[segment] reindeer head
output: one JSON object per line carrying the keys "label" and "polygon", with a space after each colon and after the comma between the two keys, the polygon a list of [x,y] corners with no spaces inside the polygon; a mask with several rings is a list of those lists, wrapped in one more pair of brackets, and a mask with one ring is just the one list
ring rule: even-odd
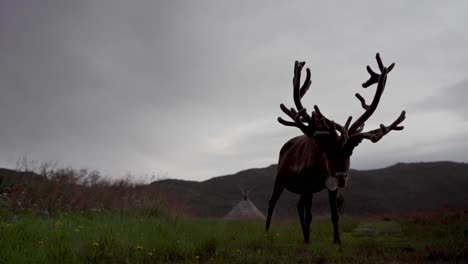
{"label": "reindeer head", "polygon": [[[364,132],[364,124],[375,111],[383,93],[388,75],[394,67],[394,63],[387,67],[384,66],[379,54],[377,52],[376,57],[380,73],[376,73],[368,65],[367,68],[371,78],[361,85],[365,88],[377,83],[377,86],[374,97],[370,105],[366,104],[365,99],[358,93],[355,94],[365,111],[352,125],[351,123],[352,117],[349,116],[344,126],[341,125],[329,119],[323,115],[317,105],[314,106],[314,110],[309,114],[302,104],[301,99],[308,90],[311,84],[311,76],[309,67],[306,70],[306,81],[301,85],[301,73],[305,63],[296,61],[294,66],[293,89],[293,95],[296,109],[292,108],[288,109],[284,104],[280,105],[282,111],[290,117],[293,121],[287,121],[279,117],[277,121],[286,126],[293,126],[298,128],[307,136],[313,138],[316,144],[327,157],[327,164],[330,174],[327,180],[327,185],[334,185],[341,188],[345,186],[350,164],[350,157],[355,147],[360,144],[363,139],[367,139],[374,143],[378,142],[383,136],[393,130],[401,130],[405,127],[399,125],[405,118],[405,111],[402,111],[400,115],[391,125],[387,126],[381,124],[379,128]],[[329,181],[335,181],[331,184]]]}

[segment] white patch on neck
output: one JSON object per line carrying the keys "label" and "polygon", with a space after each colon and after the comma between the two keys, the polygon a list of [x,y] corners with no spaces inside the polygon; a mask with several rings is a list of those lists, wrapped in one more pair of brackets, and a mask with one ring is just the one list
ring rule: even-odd
{"label": "white patch on neck", "polygon": [[335,191],[337,188],[337,179],[334,177],[327,177],[325,184],[327,189],[331,191]]}

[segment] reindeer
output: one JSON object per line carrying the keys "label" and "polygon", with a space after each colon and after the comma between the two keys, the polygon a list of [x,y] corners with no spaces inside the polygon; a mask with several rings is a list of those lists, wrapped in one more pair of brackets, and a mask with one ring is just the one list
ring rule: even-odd
{"label": "reindeer", "polygon": [[370,75],[369,80],[362,84],[363,89],[377,83],[374,98],[369,106],[359,93],[355,94],[365,111],[355,122],[351,125],[352,116],[349,116],[344,126],[334,122],[323,115],[316,104],[310,116],[300,101],[311,85],[311,74],[309,68],[306,69],[306,79],[301,87],[301,73],[305,63],[296,61],[294,66],[293,89],[293,96],[296,107],[288,109],[284,104],[280,105],[281,110],[293,121],[287,121],[279,117],[278,122],[286,126],[298,127],[305,134],[293,138],[283,145],[280,151],[277,175],[275,180],[273,193],[269,201],[268,214],[266,222],[266,231],[268,231],[275,206],[281,194],[285,188],[289,191],[300,195],[297,208],[305,244],[310,242],[310,225],[312,218],[311,210],[313,193],[319,192],[326,188],[328,192],[334,235],[333,243],[341,244],[338,225],[337,193],[339,189],[345,187],[350,166],[350,158],[354,148],[360,144],[364,138],[374,143],[378,142],[383,136],[393,130],[404,130],[400,124],[405,118],[405,110],[400,115],[389,127],[381,124],[379,128],[363,133],[364,124],[375,111],[385,88],[387,76],[395,66],[394,62],[386,68],[383,64],[378,52],[376,58],[380,72],[380,74],[373,71],[369,65],[366,69]]}

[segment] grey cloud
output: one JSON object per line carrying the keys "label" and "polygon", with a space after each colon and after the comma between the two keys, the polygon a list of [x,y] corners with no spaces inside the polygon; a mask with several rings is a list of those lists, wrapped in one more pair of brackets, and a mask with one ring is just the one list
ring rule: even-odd
{"label": "grey cloud", "polygon": [[[281,145],[291,137],[300,134],[297,129],[281,127],[275,120],[281,114],[279,103],[293,105],[291,84],[293,60],[305,60],[312,71],[313,84],[303,103],[310,109],[315,103],[331,118],[343,123],[349,115],[357,116],[362,110],[353,95],[357,91],[370,100],[372,89],[364,91],[359,86],[367,77],[365,64],[375,66],[374,53],[380,50],[385,63],[396,61],[397,66],[390,77],[380,107],[368,124],[369,129],[394,120],[402,109],[408,108],[407,129],[397,135],[392,135],[378,146],[364,144],[356,156],[355,165],[359,168],[372,167],[382,163],[375,157],[392,146],[404,146],[423,137],[430,117],[424,114],[423,106],[413,107],[421,101],[434,103],[433,94],[445,94],[446,82],[466,79],[468,54],[463,52],[468,43],[468,35],[463,25],[467,24],[466,1],[412,3],[397,0],[387,4],[368,1],[336,4],[310,1],[292,1],[281,3],[266,1],[109,1],[60,1],[56,0],[26,1],[1,1],[0,6],[0,123],[0,165],[13,166],[15,159],[24,154],[39,160],[56,160],[65,165],[92,167],[117,176],[129,170],[138,173],[163,172],[172,177],[199,179],[275,162]],[[459,132],[468,132],[468,124],[446,115],[447,107],[433,108],[433,116],[446,120],[448,127],[456,125]],[[456,105],[464,94],[459,91],[455,97],[439,97],[441,105]],[[432,139],[452,136],[450,131],[440,129],[424,141],[431,145]],[[390,153],[384,157],[388,160],[398,160],[399,155]]]}
{"label": "grey cloud", "polygon": [[452,86],[439,90],[436,94],[431,96],[427,98],[423,101],[416,103],[413,106],[414,109],[420,111],[447,111],[459,116],[468,121],[468,105],[466,101],[468,97],[468,78]]}
{"label": "grey cloud", "polygon": [[353,163],[356,168],[380,168],[392,165],[398,162],[410,162],[433,161],[447,161],[466,162],[466,146],[464,143],[466,136],[461,133],[457,135],[441,139],[428,139],[413,143],[409,143],[396,148],[391,147],[382,149],[375,149],[366,153],[359,153],[355,156],[359,157]]}

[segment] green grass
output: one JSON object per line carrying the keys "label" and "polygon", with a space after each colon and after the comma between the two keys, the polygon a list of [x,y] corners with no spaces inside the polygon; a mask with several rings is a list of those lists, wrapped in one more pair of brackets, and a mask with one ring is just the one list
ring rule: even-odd
{"label": "green grass", "polygon": [[231,222],[219,220],[206,220],[183,219],[172,217],[133,217],[128,215],[110,214],[99,214],[88,216],[76,214],[64,214],[54,217],[41,217],[30,215],[5,215],[0,218],[0,263],[249,263],[465,263],[467,251],[468,222],[465,215],[461,213],[432,218],[416,218],[377,220],[343,218],[340,227],[343,244],[339,246],[332,244],[332,228],[329,220],[317,220],[312,222],[312,243],[307,245],[303,243],[298,222],[273,222],[271,232],[265,235],[263,222]]}

